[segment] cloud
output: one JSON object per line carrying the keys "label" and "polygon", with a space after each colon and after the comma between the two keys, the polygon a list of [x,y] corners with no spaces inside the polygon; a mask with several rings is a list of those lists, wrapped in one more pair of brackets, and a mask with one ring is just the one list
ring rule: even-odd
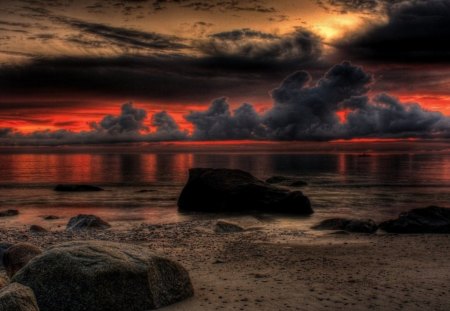
{"label": "cloud", "polygon": [[167,9],[167,5],[177,5],[185,8],[189,8],[198,11],[219,11],[223,12],[228,11],[235,12],[239,12],[243,11],[261,13],[272,13],[278,11],[272,6],[267,4],[267,1],[261,0],[248,0],[246,1],[240,0],[175,0],[153,0],[153,8],[156,12]]}
{"label": "cloud", "polygon": [[194,125],[194,131],[192,135],[192,139],[197,140],[216,140],[239,139],[249,139],[263,137],[264,128],[261,123],[260,116],[257,114],[252,105],[245,103],[231,113],[226,98],[220,98],[213,101],[210,107],[205,111],[200,111],[192,112],[186,116],[186,119]]}
{"label": "cloud", "polygon": [[404,0],[339,0],[316,0],[319,6],[323,8],[328,11],[334,11],[339,13],[344,14],[348,12],[372,13],[380,13],[384,12],[388,9],[390,5],[400,2]]}
{"label": "cloud", "polygon": [[416,63],[450,63],[450,41],[446,38],[450,38],[450,2],[446,0],[416,0],[412,1],[403,1],[389,6],[387,24],[379,25],[349,39],[343,39],[337,46],[338,50],[345,57],[355,60],[363,60],[373,62]]}
{"label": "cloud", "polygon": [[[23,134],[8,128],[0,130],[0,144],[48,145],[69,144],[80,144],[185,140],[234,140],[245,139],[268,140],[287,140],[320,141],[369,137],[374,138],[450,138],[450,119],[441,113],[426,110],[416,103],[403,103],[391,96],[383,93],[369,98],[369,93],[374,82],[373,77],[362,68],[345,61],[334,66],[314,83],[309,73],[305,71],[295,72],[283,80],[279,87],[272,91],[274,106],[262,113],[258,113],[251,104],[245,103],[232,111],[226,98],[217,98],[208,109],[201,111],[192,111],[184,118],[193,125],[193,132],[189,133],[181,129],[175,120],[164,110],[153,115],[149,125],[147,121],[147,112],[128,103],[123,104],[119,115],[107,115],[98,122],[92,122],[90,131],[74,132],[65,130],[53,131],[39,131],[28,134]],[[344,121],[337,115],[343,111],[348,115]]]}

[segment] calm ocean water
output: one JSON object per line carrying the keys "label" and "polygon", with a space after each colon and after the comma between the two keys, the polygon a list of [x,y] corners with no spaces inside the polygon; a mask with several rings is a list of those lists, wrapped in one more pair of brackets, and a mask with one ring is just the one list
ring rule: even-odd
{"label": "calm ocean water", "polygon": [[[311,199],[316,214],[305,222],[311,223],[325,217],[342,216],[370,217],[380,220],[397,215],[400,211],[431,205],[450,206],[450,152],[428,153],[393,153],[382,152],[366,154],[341,152],[313,153],[289,153],[265,151],[239,153],[235,152],[143,152],[127,153],[123,152],[39,153],[0,153],[0,209],[20,209],[20,216],[0,220],[1,226],[23,226],[34,223],[45,224],[49,223],[42,220],[42,216],[51,214],[61,216],[62,220],[54,222],[54,226],[66,224],[68,218],[79,213],[94,213],[121,227],[134,222],[160,223],[181,221],[200,216],[179,214],[176,209],[177,196],[186,180],[189,167],[239,168],[248,171],[262,179],[275,175],[297,176],[310,184],[300,189]],[[52,190],[57,183],[83,183],[101,186],[108,191],[96,193],[57,193]]]}

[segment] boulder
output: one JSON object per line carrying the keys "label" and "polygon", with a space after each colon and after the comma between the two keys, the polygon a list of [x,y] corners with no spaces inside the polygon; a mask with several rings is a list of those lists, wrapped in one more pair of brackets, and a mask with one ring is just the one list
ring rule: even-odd
{"label": "boulder", "polygon": [[103,241],[75,241],[56,245],[32,261],[14,276],[13,281],[31,287],[35,293],[39,307],[46,311],[140,311],[154,309],[169,305],[185,299],[193,295],[193,288],[187,271],[179,264],[170,260],[155,255],[147,248],[134,245]]}
{"label": "boulder", "polygon": [[320,230],[343,230],[348,232],[367,233],[375,233],[378,228],[377,224],[371,219],[355,219],[335,218],[327,219],[314,226],[313,225],[313,229]]}
{"label": "boulder", "polygon": [[54,191],[69,192],[87,192],[98,191],[102,191],[105,189],[96,186],[90,185],[80,185],[62,184],[58,184],[54,189]]}
{"label": "boulder", "polygon": [[42,253],[42,250],[38,247],[28,243],[19,243],[13,245],[6,250],[3,255],[3,264],[7,273],[10,278],[18,271],[22,268],[32,259]]}
{"label": "boulder", "polygon": [[7,242],[0,242],[0,267],[3,266],[3,256],[6,250],[14,244]]}
{"label": "boulder", "polygon": [[40,233],[48,232],[48,230],[41,226],[37,225],[32,225],[31,224],[30,229],[31,232]]}
{"label": "boulder", "polygon": [[397,219],[389,220],[381,223],[380,228],[386,232],[395,233],[450,233],[450,209],[434,206],[430,206],[425,208],[417,208],[405,213],[401,213]]}
{"label": "boulder", "polygon": [[66,229],[67,230],[83,230],[92,229],[96,230],[101,229],[107,229],[111,227],[111,225],[99,217],[94,215],[91,215],[81,214],[79,215],[71,218],[68,223]]}
{"label": "boulder", "polygon": [[306,186],[309,184],[308,183],[299,179],[295,177],[283,176],[274,176],[267,179],[266,182],[272,184],[278,184],[291,187],[301,187]]}
{"label": "boulder", "polygon": [[0,311],[39,311],[35,296],[33,292],[30,288],[25,286],[18,283],[12,283],[5,287],[0,290]]}
{"label": "boulder", "polygon": [[233,169],[194,168],[189,170],[189,178],[180,195],[178,201],[178,206],[181,211],[222,212],[247,212],[252,211],[278,213],[286,213],[307,215],[313,213],[309,199],[299,191],[289,191],[288,189],[277,187],[256,178],[250,174],[241,170]]}
{"label": "boulder", "polygon": [[244,228],[234,223],[223,220],[218,220],[215,225],[214,230],[217,233],[229,233],[240,232],[244,231]]}
{"label": "boulder", "polygon": [[0,217],[6,217],[15,216],[19,214],[19,211],[17,210],[13,210],[12,209],[8,210],[0,211]]}

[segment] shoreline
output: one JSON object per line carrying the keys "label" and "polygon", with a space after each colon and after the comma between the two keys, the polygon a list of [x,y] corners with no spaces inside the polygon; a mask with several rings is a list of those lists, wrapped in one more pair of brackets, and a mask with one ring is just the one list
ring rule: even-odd
{"label": "shoreline", "polygon": [[449,310],[450,300],[447,295],[450,284],[450,264],[447,257],[450,253],[450,234],[414,234],[406,235],[384,234],[334,234],[328,230],[316,235],[293,227],[281,227],[276,223],[261,221],[251,216],[231,219],[249,230],[243,232],[220,234],[213,232],[214,220],[192,220],[176,223],[156,225],[138,224],[127,230],[114,229],[79,232],[54,231],[43,233],[34,233],[16,228],[1,228],[0,233],[0,242],[26,242],[46,248],[57,243],[72,240],[105,240],[144,245],[156,253],[180,262],[189,271],[195,290],[195,297],[160,310],[348,310]]}

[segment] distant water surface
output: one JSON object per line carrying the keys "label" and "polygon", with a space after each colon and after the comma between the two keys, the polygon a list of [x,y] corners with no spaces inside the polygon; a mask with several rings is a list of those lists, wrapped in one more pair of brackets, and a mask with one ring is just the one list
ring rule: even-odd
{"label": "distant water surface", "polygon": [[[262,179],[275,175],[296,176],[307,182],[308,186],[300,188],[310,199],[316,212],[309,220],[299,219],[298,223],[309,224],[326,217],[339,216],[371,217],[377,220],[392,217],[404,210],[431,205],[450,206],[450,153],[373,152],[369,153],[339,152],[313,153],[269,151],[245,152],[165,152],[85,152],[55,153],[46,152],[32,153],[0,153],[0,209],[20,209],[21,215],[16,217],[0,219],[2,226],[23,226],[34,223],[50,225],[48,221],[43,221],[42,216],[51,214],[62,217],[60,221],[49,222],[56,228],[66,223],[68,218],[79,213],[94,213],[121,227],[136,222],[156,223],[177,222],[201,216],[179,214],[176,209],[176,200],[188,176],[188,169],[194,167],[236,168],[248,171]],[[57,183],[81,183],[101,186],[108,191],[89,193],[59,193],[52,190]]]}

